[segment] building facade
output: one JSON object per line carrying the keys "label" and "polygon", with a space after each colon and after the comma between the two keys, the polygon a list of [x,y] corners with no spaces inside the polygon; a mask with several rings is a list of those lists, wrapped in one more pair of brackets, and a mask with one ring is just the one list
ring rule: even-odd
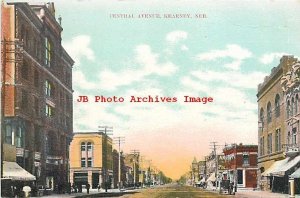
{"label": "building facade", "polygon": [[37,185],[42,185],[52,189],[56,186],[66,185],[68,178],[68,165],[69,158],[68,154],[69,144],[72,138],[73,124],[73,107],[72,102],[73,98],[72,81],[72,65],[75,63],[61,45],[61,39],[62,28],[60,23],[55,19],[55,8],[53,3],[43,4],[13,3],[8,4],[2,3],[2,18],[1,16],[2,33],[1,37],[3,54],[2,65],[3,74],[2,79],[2,108],[4,117],[2,121],[3,125],[2,132],[4,155],[11,157],[2,159],[15,162],[32,174],[36,176]]}
{"label": "building facade", "polygon": [[138,186],[139,180],[139,162],[140,164],[139,157],[139,153],[132,153],[128,154],[125,154],[125,158],[124,161],[125,165],[127,168],[127,179],[126,184],[128,187],[131,186]]}
{"label": "building facade", "polygon": [[113,160],[112,143],[112,139],[108,136],[101,132],[84,132],[80,133],[74,133],[74,136],[70,146],[70,183],[77,185],[86,185],[88,182],[92,188],[96,188],[99,184],[103,188],[105,188],[105,183],[107,188],[113,188],[114,181],[113,176]]}
{"label": "building facade", "polygon": [[225,168],[227,169],[231,182],[238,188],[250,188],[255,189],[257,186],[257,158],[258,146],[256,145],[241,145],[233,144],[228,146],[227,146],[223,149],[225,160]]}
{"label": "building facade", "polygon": [[259,165],[258,178],[259,186],[261,189],[287,193],[289,176],[294,172],[296,168],[300,166],[299,149],[299,61],[292,56],[283,56],[280,61],[280,64],[272,69],[271,74],[265,78],[264,82],[258,86],[258,95],[257,93],[259,116],[258,114],[259,125],[258,136],[259,148],[258,167]]}

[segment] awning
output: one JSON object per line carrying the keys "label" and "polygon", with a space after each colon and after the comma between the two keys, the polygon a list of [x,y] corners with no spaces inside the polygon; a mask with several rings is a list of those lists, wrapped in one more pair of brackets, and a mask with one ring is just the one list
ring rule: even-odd
{"label": "awning", "polygon": [[292,178],[300,178],[300,168],[298,168],[294,173],[289,176]]}
{"label": "awning", "polygon": [[207,180],[208,181],[215,182],[216,180],[215,173],[212,173]]}
{"label": "awning", "polygon": [[282,166],[288,162],[289,158],[287,158],[283,160],[276,161],[266,170],[260,175],[266,177],[268,176],[271,176],[271,173],[275,172]]}
{"label": "awning", "polygon": [[299,163],[300,163],[300,155],[298,156],[297,156],[293,158],[289,158],[289,159],[286,164],[283,165],[278,169],[277,170],[272,172],[272,175],[280,177],[283,177],[287,171],[294,167]]}
{"label": "awning", "polygon": [[36,177],[28,172],[20,166],[15,162],[11,162],[3,161],[3,177],[5,178],[9,178],[13,180],[22,181],[32,181],[36,180]]}

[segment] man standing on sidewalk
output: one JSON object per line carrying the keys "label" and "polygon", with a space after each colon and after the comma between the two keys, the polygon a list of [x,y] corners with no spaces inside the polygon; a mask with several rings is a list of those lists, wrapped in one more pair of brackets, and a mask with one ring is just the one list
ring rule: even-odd
{"label": "man standing on sidewalk", "polygon": [[86,184],[87,194],[89,194],[90,184],[88,183]]}

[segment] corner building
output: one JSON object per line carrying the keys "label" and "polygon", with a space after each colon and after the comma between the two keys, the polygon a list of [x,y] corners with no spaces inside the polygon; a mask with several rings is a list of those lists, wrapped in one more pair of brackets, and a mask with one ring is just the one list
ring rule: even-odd
{"label": "corner building", "polygon": [[3,152],[6,157],[2,160],[16,163],[36,177],[37,185],[42,185],[52,189],[56,186],[66,185],[68,178],[69,156],[68,154],[69,144],[72,138],[73,124],[73,112],[72,67],[74,63],[72,59],[61,45],[61,34],[63,29],[55,17],[55,8],[53,3],[41,4],[15,3],[2,3],[1,22],[2,30],[1,40],[3,44],[2,49],[3,54],[2,69],[4,71],[3,80],[3,105],[4,110],[3,131]]}
{"label": "corner building", "polygon": [[273,177],[268,174],[274,166],[274,163],[285,158],[284,148],[286,147],[288,133],[286,129],[286,119],[289,118],[287,109],[285,92],[282,89],[282,77],[290,71],[294,62],[298,60],[292,56],[283,56],[280,60],[280,64],[276,67],[273,68],[270,75],[265,77],[264,82],[258,85],[258,91],[257,95],[258,103],[258,169],[258,184],[260,189],[267,190],[273,189],[274,183]]}
{"label": "corner building", "polygon": [[99,185],[104,189],[106,184],[108,188],[112,188],[114,183],[113,170],[113,160],[112,139],[103,133],[101,132],[83,132],[79,133],[74,133],[74,136],[70,146],[70,183],[77,185],[77,186],[82,185],[90,184],[91,188],[95,188]]}

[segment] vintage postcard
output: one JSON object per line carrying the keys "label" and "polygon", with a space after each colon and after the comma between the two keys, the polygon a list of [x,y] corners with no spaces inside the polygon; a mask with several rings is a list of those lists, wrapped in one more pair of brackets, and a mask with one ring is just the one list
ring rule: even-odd
{"label": "vintage postcard", "polygon": [[6,0],[1,2],[1,193],[3,197],[83,197],[112,196],[127,197],[221,197],[232,194],[238,197],[300,197],[300,14],[300,0],[247,0],[243,1],[233,0],[204,1],[200,0],[113,0],[10,1]]}

